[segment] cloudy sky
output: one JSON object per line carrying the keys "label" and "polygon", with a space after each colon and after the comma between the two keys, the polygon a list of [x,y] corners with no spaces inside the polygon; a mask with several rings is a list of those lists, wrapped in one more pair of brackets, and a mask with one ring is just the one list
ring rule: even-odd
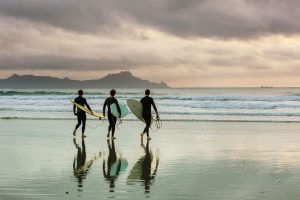
{"label": "cloudy sky", "polygon": [[0,78],[5,78],[15,73],[24,74],[47,75],[77,79],[94,79],[104,77],[106,74],[129,70],[136,76],[153,81],[165,81],[172,87],[221,87],[266,86],[300,86],[300,1],[294,0],[145,0],[0,0]]}

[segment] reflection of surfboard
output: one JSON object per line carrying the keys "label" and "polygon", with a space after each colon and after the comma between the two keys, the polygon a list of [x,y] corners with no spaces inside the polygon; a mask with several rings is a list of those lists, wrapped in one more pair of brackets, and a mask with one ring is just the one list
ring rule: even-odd
{"label": "reflection of surfboard", "polygon": [[[118,169],[118,165],[119,165],[118,161],[114,163],[113,164],[111,168],[111,174],[109,175],[113,176],[117,176]],[[121,159],[120,173],[121,172],[123,172],[127,169],[128,165],[128,161],[125,159]]]}
{"label": "reflection of surfboard", "polygon": [[128,99],[127,102],[127,104],[130,109],[135,116],[140,120],[144,122],[144,120],[142,114],[143,110],[141,102],[137,101],[133,99]]}
{"label": "reflection of surfboard", "polygon": [[127,178],[127,184],[132,184],[138,180],[142,177],[142,167],[145,156],[142,156],[135,164],[131,170]]}
{"label": "reflection of surfboard", "polygon": [[[159,162],[156,157],[156,159],[152,159],[153,156],[151,152],[151,160],[147,161],[146,162],[146,163],[150,164],[147,166],[143,166],[145,165],[145,155],[140,158],[134,165],[130,171],[128,176],[127,179],[127,184],[129,185],[133,185],[136,183],[142,181],[140,180],[145,180],[145,176],[153,176],[155,171],[157,170],[158,162]],[[147,172],[150,174],[145,174],[145,172]],[[149,170],[151,171],[148,171]]]}
{"label": "reflection of surfboard", "polygon": [[[119,104],[121,112],[121,116],[122,118],[126,116],[128,114],[128,110],[126,105],[120,104]],[[115,117],[119,117],[119,112],[118,112],[116,104],[115,103],[111,105],[110,108],[112,113]]]}
{"label": "reflection of surfboard", "polygon": [[104,116],[102,114],[94,112],[92,112],[88,109],[86,107],[82,106],[79,104],[78,104],[71,100],[72,103],[79,109],[91,115],[99,118],[103,118]]}

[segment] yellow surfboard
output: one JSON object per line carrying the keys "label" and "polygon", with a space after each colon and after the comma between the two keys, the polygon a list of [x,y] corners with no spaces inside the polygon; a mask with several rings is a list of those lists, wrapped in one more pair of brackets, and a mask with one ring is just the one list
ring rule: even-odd
{"label": "yellow surfboard", "polygon": [[88,109],[86,107],[82,106],[79,104],[78,104],[71,100],[72,103],[79,109],[89,114],[98,118],[104,118],[104,116],[102,114],[94,112],[92,112]]}

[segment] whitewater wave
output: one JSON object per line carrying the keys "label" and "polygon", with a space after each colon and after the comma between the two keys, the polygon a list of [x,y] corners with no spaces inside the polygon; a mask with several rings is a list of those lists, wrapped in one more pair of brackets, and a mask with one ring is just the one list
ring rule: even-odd
{"label": "whitewater wave", "polygon": [[[299,89],[273,89],[267,90],[253,89],[249,90],[245,89],[232,89],[228,90],[220,89],[213,89],[199,90],[193,89],[189,90],[185,89],[167,90],[159,90],[153,95],[161,117],[169,120],[202,121],[208,120],[227,121],[237,120],[248,121],[295,121],[300,120],[300,100]],[[72,112],[73,106],[70,101],[77,97],[76,90],[13,90],[6,90],[0,90],[0,119],[74,119]],[[108,97],[109,90],[90,90],[85,92],[85,96],[91,107],[97,112],[102,112],[103,100]],[[130,89],[126,90],[122,90],[117,93],[117,97],[120,103],[126,104],[126,99],[134,99],[139,100],[143,95],[143,90],[137,90]],[[130,120],[134,119],[134,115],[130,114],[125,120]]]}
{"label": "whitewater wave", "polygon": [[[211,95],[191,96],[169,95],[157,93],[155,97],[157,101],[161,100],[182,101],[199,101],[197,102],[206,101],[219,101],[223,102],[230,101],[247,101],[252,102],[250,101],[261,102],[269,102],[292,101],[300,101],[300,94],[293,94],[281,96],[237,96]],[[75,97],[77,96],[76,92],[64,91],[26,91],[4,90],[0,90],[0,96],[6,97],[4,96],[15,98],[12,96],[23,96],[23,98],[31,98],[31,96],[40,96],[46,99],[53,99],[57,98],[56,96],[62,96],[61,99],[70,99],[70,97]],[[123,99],[130,98],[138,100],[144,96],[141,92],[117,92],[117,98]],[[109,96],[108,92],[84,92],[86,99],[101,99],[105,98]],[[56,97],[50,97],[54,96]]]}

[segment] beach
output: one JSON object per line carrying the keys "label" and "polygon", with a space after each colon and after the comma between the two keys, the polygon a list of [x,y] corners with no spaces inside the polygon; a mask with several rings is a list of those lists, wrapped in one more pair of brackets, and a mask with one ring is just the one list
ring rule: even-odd
{"label": "beach", "polygon": [[0,200],[101,200],[105,199],[152,200],[300,200],[300,23],[296,20],[300,14],[300,0],[235,0],[230,1],[208,0],[169,0],[163,1],[145,0],[116,1],[112,0],[89,0],[85,1],[71,0],[0,0]]}
{"label": "beach", "polygon": [[[1,160],[0,177],[0,199],[10,200],[17,199],[104,199],[112,198],[121,199],[231,199],[298,199],[300,182],[300,123],[266,122],[209,122],[163,121],[163,127],[157,132],[151,132],[152,139],[148,144],[145,139],[142,144],[139,135],[144,125],[138,121],[125,121],[117,127],[114,144],[106,139],[108,121],[87,120],[86,137],[82,142],[79,130],[75,141],[71,135],[77,120],[41,120],[1,119],[0,124],[1,130],[0,141]],[[116,156],[111,164],[112,155]]]}

